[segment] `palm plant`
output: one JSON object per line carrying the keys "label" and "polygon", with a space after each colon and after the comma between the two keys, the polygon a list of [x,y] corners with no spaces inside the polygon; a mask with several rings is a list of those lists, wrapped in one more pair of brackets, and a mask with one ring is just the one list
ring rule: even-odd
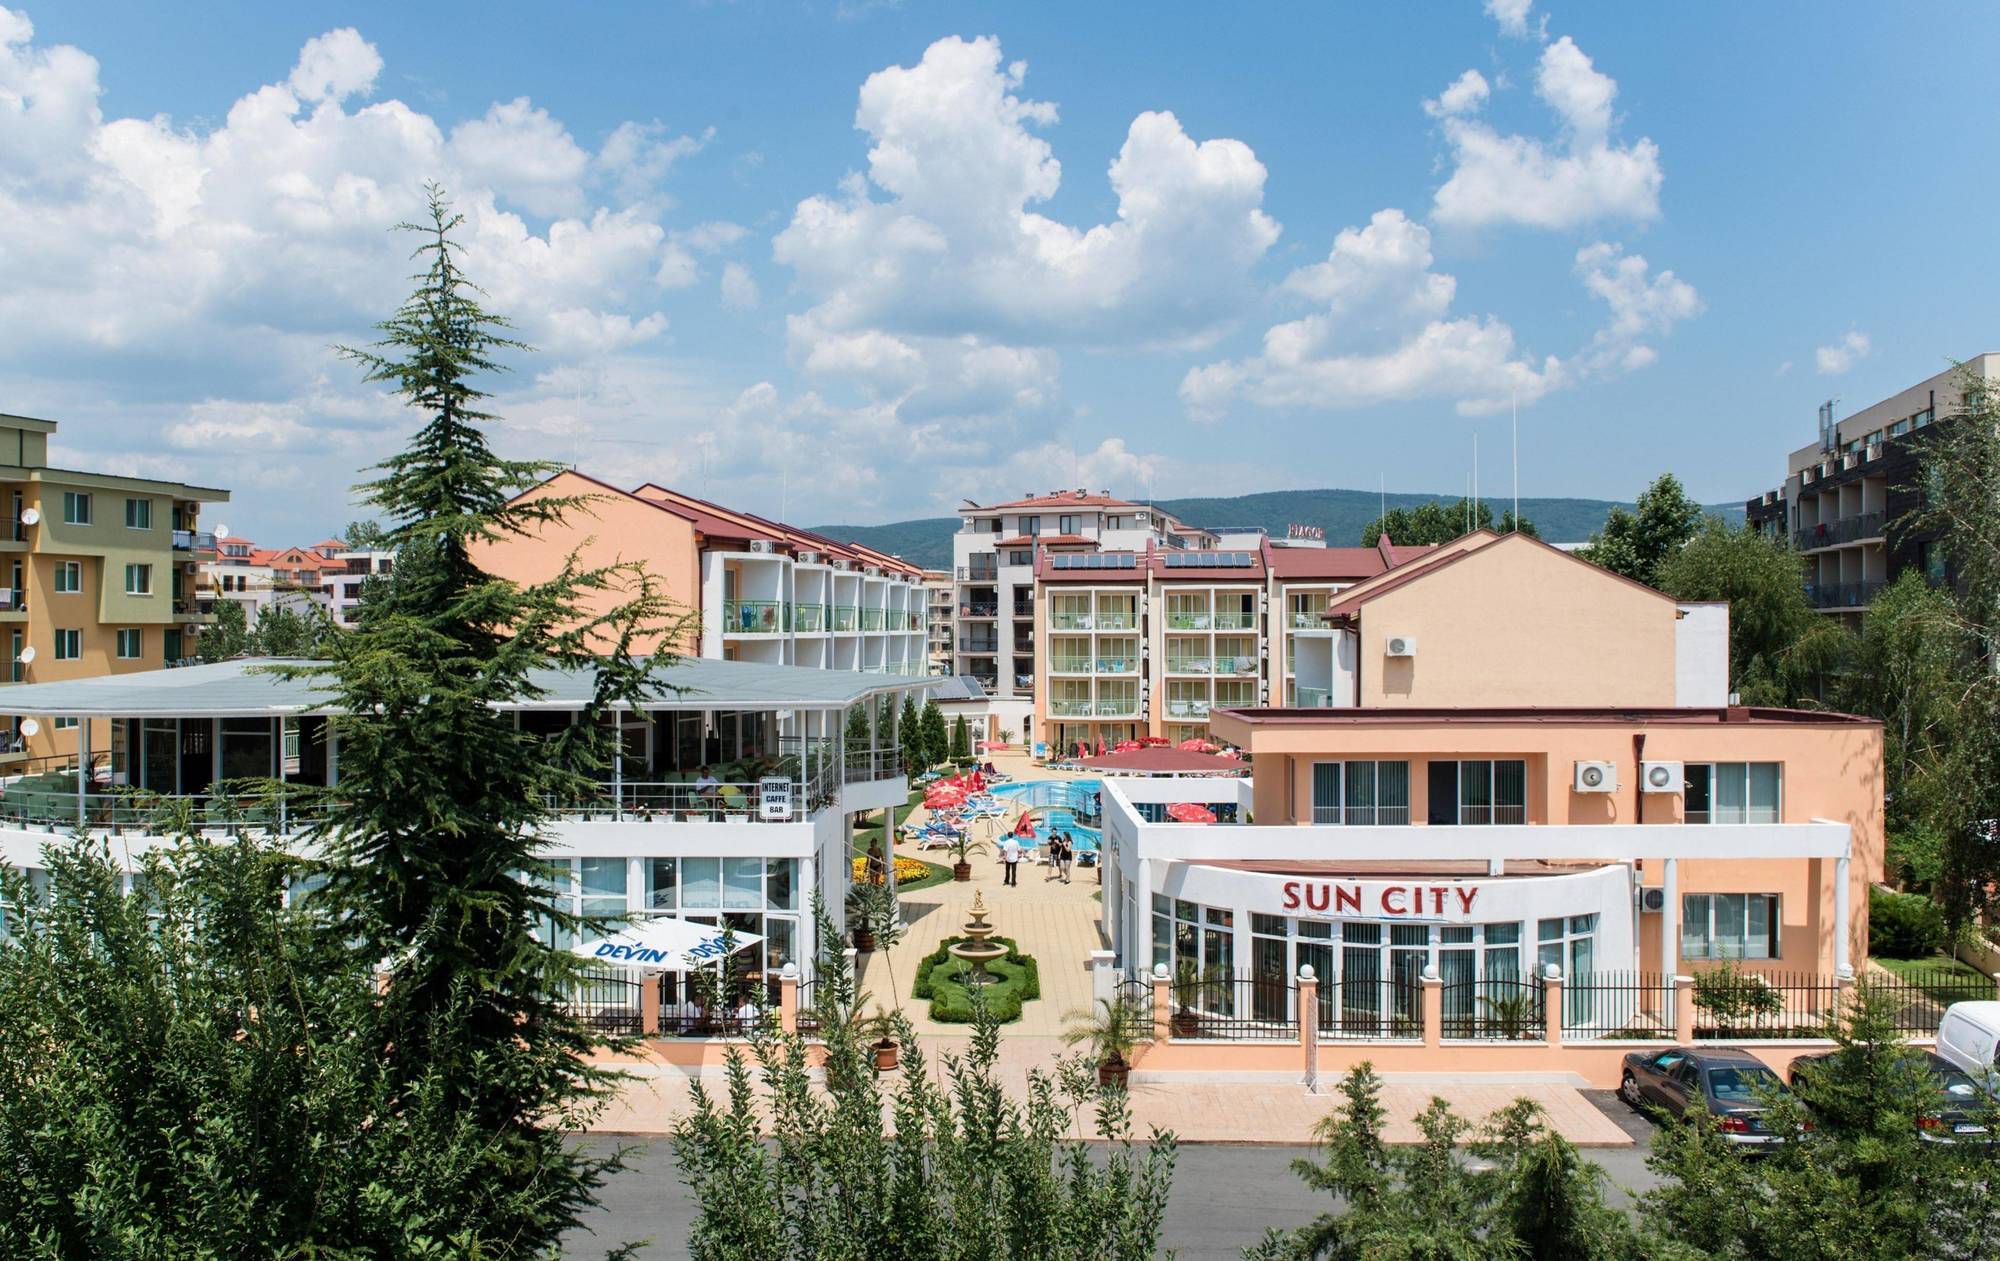
{"label": "palm plant", "polygon": [[1098,998],[1095,1008],[1072,1011],[1066,1018],[1069,1023],[1062,1036],[1066,1045],[1088,1045],[1096,1059],[1100,1085],[1122,1085],[1129,1071],[1129,1058],[1143,1029],[1144,1015],[1136,1002],[1126,995],[1119,994],[1109,998]]}

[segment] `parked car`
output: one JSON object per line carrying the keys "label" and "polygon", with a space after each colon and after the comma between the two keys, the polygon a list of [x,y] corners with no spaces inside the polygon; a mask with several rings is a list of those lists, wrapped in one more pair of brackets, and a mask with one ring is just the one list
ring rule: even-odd
{"label": "parked car", "polygon": [[1936,1053],[1989,1090],[2000,1090],[2000,1001],[1985,1000],[1954,1003],[1948,1007],[1941,1020],[1936,1041]]}
{"label": "parked car", "polygon": [[1729,1143],[1755,1148],[1779,1141],[1762,1120],[1767,1093],[1787,1090],[1782,1080],[1758,1058],[1740,1049],[1671,1047],[1661,1051],[1628,1053],[1624,1058],[1619,1094],[1631,1105],[1642,1110],[1659,1110],[1678,1119],[1691,1107],[1704,1108],[1715,1117],[1718,1130]]}
{"label": "parked car", "polygon": [[[1987,1143],[1991,1136],[1985,1120],[1995,1106],[1993,1096],[1972,1078],[1944,1057],[1933,1052],[1914,1050],[1911,1054],[1931,1075],[1943,1099],[1942,1106],[1933,1113],[1921,1116],[1918,1121],[1923,1139],[1931,1141],[1961,1143]],[[1834,1058],[1838,1051],[1796,1057],[1787,1076],[1793,1088],[1799,1085],[1802,1070],[1808,1071]]]}

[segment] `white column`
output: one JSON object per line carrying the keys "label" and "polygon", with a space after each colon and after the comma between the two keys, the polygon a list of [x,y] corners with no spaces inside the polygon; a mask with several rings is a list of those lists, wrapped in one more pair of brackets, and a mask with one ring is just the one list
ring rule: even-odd
{"label": "white column", "polygon": [[1663,891],[1664,903],[1661,925],[1661,969],[1664,983],[1671,984],[1671,980],[1679,971],[1678,943],[1681,909],[1678,887],[1677,859],[1669,858],[1664,861]]}
{"label": "white column", "polygon": [[81,829],[87,825],[87,791],[91,778],[90,759],[91,755],[90,742],[91,719],[86,717],[78,719],[78,759],[77,826]]}
{"label": "white column", "polygon": [[1844,854],[1835,860],[1835,924],[1834,961],[1836,974],[1844,978],[1853,974],[1850,958],[1850,884],[1849,857]]}
{"label": "white column", "polygon": [[1133,927],[1133,942],[1126,943],[1125,958],[1126,967],[1134,976],[1147,977],[1152,974],[1151,875],[1151,860],[1141,856],[1136,865],[1135,893],[1132,903]]}

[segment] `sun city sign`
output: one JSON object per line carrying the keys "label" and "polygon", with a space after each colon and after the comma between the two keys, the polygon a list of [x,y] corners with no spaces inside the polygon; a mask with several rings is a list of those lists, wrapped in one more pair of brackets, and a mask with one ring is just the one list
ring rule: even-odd
{"label": "sun city sign", "polygon": [[1320,882],[1289,880],[1282,884],[1281,908],[1293,915],[1447,919],[1470,917],[1480,892],[1480,886],[1468,884],[1419,885],[1369,882]]}

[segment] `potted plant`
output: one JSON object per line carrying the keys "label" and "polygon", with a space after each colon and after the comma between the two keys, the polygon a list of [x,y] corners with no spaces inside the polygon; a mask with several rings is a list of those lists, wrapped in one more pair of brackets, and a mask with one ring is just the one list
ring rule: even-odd
{"label": "potted plant", "polygon": [[860,1027],[864,1036],[872,1039],[871,1047],[875,1070],[879,1073],[897,1070],[900,1060],[900,1045],[897,1037],[898,1029],[897,1018],[878,1007],[873,1015],[862,1021]]}
{"label": "potted plant", "polygon": [[1088,1044],[1096,1058],[1098,1081],[1101,1087],[1124,1089],[1130,1074],[1129,1057],[1138,1039],[1142,1015],[1136,1003],[1127,996],[1121,994],[1109,999],[1099,999],[1094,1009],[1076,1011],[1069,1014],[1070,1025],[1062,1035],[1067,1045]]}
{"label": "potted plant", "polygon": [[1193,1008],[1201,1001],[1204,985],[1199,967],[1194,961],[1183,959],[1176,965],[1174,991],[1175,1009],[1171,1019],[1173,1037],[1190,1038],[1199,1034],[1200,1022]]}
{"label": "potted plant", "polygon": [[966,882],[970,880],[972,868],[969,858],[975,854],[985,854],[989,848],[984,842],[974,839],[968,829],[955,835],[948,847],[954,859],[952,869],[954,882]]}
{"label": "potted plant", "polygon": [[869,913],[873,890],[881,886],[859,884],[851,887],[848,896],[847,907],[854,947],[857,952],[865,953],[874,951],[875,946],[874,922]]}

